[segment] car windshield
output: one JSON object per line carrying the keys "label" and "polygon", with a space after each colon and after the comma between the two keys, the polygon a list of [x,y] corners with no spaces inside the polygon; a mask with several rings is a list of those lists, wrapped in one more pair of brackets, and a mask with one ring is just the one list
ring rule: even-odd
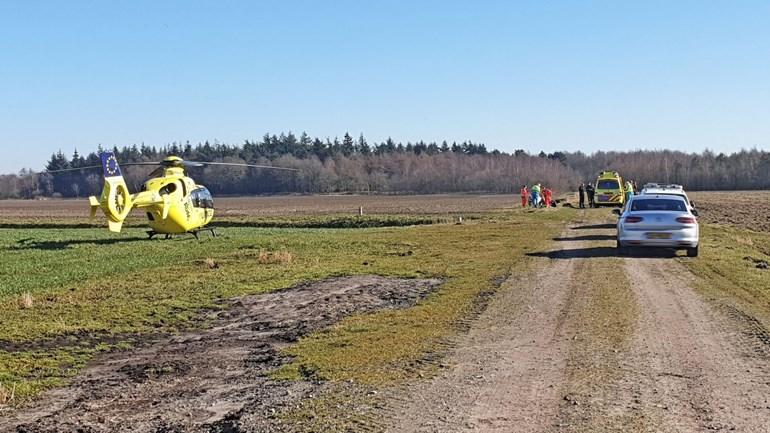
{"label": "car windshield", "polygon": [[683,200],[677,200],[658,198],[653,199],[636,199],[631,202],[631,211],[669,211],[682,212],[687,210]]}
{"label": "car windshield", "polygon": [[617,180],[598,180],[597,187],[599,189],[618,189],[619,185]]}

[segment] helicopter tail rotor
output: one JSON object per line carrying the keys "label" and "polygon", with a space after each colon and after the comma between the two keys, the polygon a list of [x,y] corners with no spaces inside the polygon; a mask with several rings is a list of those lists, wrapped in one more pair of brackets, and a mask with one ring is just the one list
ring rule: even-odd
{"label": "helicopter tail rotor", "polygon": [[101,208],[108,220],[108,226],[110,231],[115,232],[120,232],[123,222],[133,207],[133,199],[130,193],[123,177],[116,159],[112,152],[105,152],[101,154],[102,165],[104,172],[104,185],[102,193],[99,199],[93,196],[89,197],[91,208],[91,216],[95,217],[97,208]]}

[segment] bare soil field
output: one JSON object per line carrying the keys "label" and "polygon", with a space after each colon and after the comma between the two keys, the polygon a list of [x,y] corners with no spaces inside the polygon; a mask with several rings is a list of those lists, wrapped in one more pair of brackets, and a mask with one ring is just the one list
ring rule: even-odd
{"label": "bare soil field", "polygon": [[[215,198],[215,203],[219,216],[262,216],[358,214],[360,206],[368,214],[394,214],[399,215],[412,214],[448,214],[485,212],[501,208],[512,207],[519,202],[518,196],[503,195],[446,194],[448,195],[402,195],[398,196],[382,195],[338,195],[292,196],[220,197]],[[89,218],[89,208],[87,199],[52,199],[48,200],[0,200],[0,220],[16,217],[33,218],[65,218],[80,217]]]}
{"label": "bare soil field", "polygon": [[756,231],[765,231],[770,232],[770,191],[733,191],[729,192],[695,192],[687,194],[695,204],[700,213],[700,221],[708,223],[727,224],[750,229]]}

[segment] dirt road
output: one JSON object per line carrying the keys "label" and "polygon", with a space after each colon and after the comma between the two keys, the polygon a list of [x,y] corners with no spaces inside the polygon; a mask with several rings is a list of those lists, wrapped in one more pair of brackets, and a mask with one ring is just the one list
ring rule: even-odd
{"label": "dirt road", "polygon": [[418,384],[401,392],[392,409],[391,432],[684,432],[707,431],[770,432],[770,338],[758,322],[734,306],[706,301],[692,289],[694,279],[685,266],[665,253],[625,258],[614,258],[614,232],[610,224],[582,224],[567,229],[554,250],[532,255],[535,270],[525,275],[514,275],[501,289],[467,335],[460,338],[447,363],[452,366],[430,382]]}

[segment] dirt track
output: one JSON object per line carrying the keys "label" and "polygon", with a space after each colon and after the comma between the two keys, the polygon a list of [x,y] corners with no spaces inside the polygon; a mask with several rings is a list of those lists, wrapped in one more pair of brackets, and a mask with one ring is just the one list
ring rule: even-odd
{"label": "dirt track", "polygon": [[192,332],[152,342],[139,349],[113,353],[93,361],[70,386],[48,392],[32,405],[0,420],[0,431],[35,432],[229,432],[274,430],[276,420],[272,415],[286,405],[294,403],[324,386],[307,371],[307,381],[293,382],[271,380],[265,373],[288,361],[280,355],[279,350],[307,333],[326,327],[351,314],[387,308],[402,308],[412,305],[440,284],[440,280],[391,279],[374,276],[361,276],[320,281],[269,294],[245,297],[236,300],[230,309],[211,317],[215,326],[202,332]]}
{"label": "dirt track", "polygon": [[[614,231],[605,224],[584,224],[565,231],[556,250],[533,255],[536,270],[527,275],[514,276],[504,286],[467,335],[460,338],[447,362],[452,366],[430,382],[418,384],[400,392],[392,409],[391,432],[682,432],[707,431],[770,432],[770,345],[767,333],[756,321],[731,305],[712,305],[692,290],[693,277],[682,264],[665,253],[625,258],[613,258]],[[596,276],[600,267],[613,266],[629,280],[603,305],[604,309],[595,309],[594,287],[603,283]],[[591,323],[600,325],[595,332],[587,329]],[[628,329],[618,331],[628,322]]]}

